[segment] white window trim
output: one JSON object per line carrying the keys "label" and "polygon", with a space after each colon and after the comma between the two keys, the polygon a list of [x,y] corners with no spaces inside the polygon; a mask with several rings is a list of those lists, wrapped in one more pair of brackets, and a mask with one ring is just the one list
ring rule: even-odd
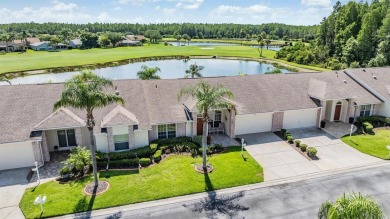
{"label": "white window trim", "polygon": [[177,137],[177,131],[178,133],[177,129],[178,127],[176,123],[170,123],[168,124],[161,124],[157,125],[156,130],[157,128],[157,139],[160,139],[159,136],[159,126],[165,126],[165,132],[166,138],[161,138],[162,139],[168,139],[168,127],[166,126],[171,125],[175,125],[175,136],[173,137]]}
{"label": "white window trim", "polygon": [[[372,114],[373,106],[372,104],[368,104],[364,105],[361,105],[359,115],[361,115],[362,111],[364,111],[365,112],[369,110],[364,110],[361,108],[363,107],[370,106],[369,113],[368,117],[369,116],[373,115]],[[362,115],[365,116],[367,115]]]}

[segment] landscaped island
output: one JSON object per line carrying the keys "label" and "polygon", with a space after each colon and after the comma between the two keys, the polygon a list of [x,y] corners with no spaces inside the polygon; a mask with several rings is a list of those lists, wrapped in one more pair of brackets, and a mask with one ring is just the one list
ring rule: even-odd
{"label": "landscaped island", "polygon": [[93,198],[89,196],[84,195],[82,191],[86,184],[92,181],[92,175],[69,183],[63,184],[53,181],[27,190],[22,199],[20,206],[26,218],[36,218],[40,216],[40,211],[39,206],[33,205],[34,199],[40,194],[47,197],[48,201],[45,205],[44,217],[68,214],[85,211],[154,200],[208,191],[249,184],[258,183],[263,181],[263,169],[245,150],[243,155],[246,159],[241,156],[241,147],[229,147],[227,150],[220,154],[213,155],[208,158],[208,162],[213,164],[215,168],[212,173],[204,175],[194,171],[195,164],[201,163],[201,157],[194,158],[188,155],[174,155],[165,159],[158,164],[144,169],[129,171],[101,171],[98,179],[107,181],[111,184],[108,191]]}

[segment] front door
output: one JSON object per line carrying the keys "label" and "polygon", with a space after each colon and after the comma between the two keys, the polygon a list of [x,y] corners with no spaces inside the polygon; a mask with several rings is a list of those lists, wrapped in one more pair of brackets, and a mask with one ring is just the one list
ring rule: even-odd
{"label": "front door", "polygon": [[335,109],[334,120],[335,121],[340,121],[340,120],[342,105],[337,104]]}
{"label": "front door", "polygon": [[203,133],[203,125],[202,118],[198,118],[197,121],[197,135],[202,135]]}

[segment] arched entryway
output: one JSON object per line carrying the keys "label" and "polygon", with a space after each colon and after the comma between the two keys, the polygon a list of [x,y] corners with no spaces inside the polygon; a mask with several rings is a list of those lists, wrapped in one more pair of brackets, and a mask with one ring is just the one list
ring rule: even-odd
{"label": "arched entryway", "polygon": [[339,103],[338,101],[335,107],[334,117],[334,121],[336,122],[340,121],[342,106],[342,102],[339,101]]}

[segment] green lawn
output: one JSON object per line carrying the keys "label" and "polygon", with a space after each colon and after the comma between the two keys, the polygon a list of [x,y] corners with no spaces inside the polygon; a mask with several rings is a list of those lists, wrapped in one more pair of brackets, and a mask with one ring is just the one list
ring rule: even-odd
{"label": "green lawn", "polygon": [[59,184],[53,181],[45,184],[40,185],[34,189],[27,189],[21,201],[20,206],[26,218],[32,218],[39,217],[40,213],[39,206],[33,205],[33,201],[39,194],[46,195],[48,200],[44,207],[44,217],[67,214],[95,209],[117,206],[134,203],[166,198],[237,186],[256,183],[263,182],[263,168],[245,151],[246,162],[241,155],[240,147],[232,147],[222,154],[210,156],[208,161],[216,168],[213,172],[207,175],[200,174],[194,171],[194,164],[201,164],[201,158],[194,158],[182,155],[172,156],[164,160],[158,165],[137,171],[117,171],[100,172],[100,180],[107,180],[110,184],[109,190],[104,194],[96,196],[93,200],[82,193],[82,189],[87,183],[92,181],[92,177],[88,177],[69,184]]}
{"label": "green lawn", "polygon": [[[177,55],[192,56],[215,56],[236,57],[259,58],[258,50],[255,48],[244,46],[238,46],[216,47],[213,49],[203,49],[199,47],[182,47],[164,46],[162,43],[157,45],[146,45],[142,47],[124,47],[108,49],[72,50],[58,52],[36,51],[29,50],[27,53],[10,53],[0,56],[0,73],[14,72],[30,70],[36,70],[49,68],[73,66],[79,66],[91,64],[99,64],[134,58],[141,58],[161,56],[173,56]],[[263,57],[270,60],[274,59],[276,52],[271,50],[263,50]],[[296,64],[284,62],[285,63],[294,65]]]}
{"label": "green lawn", "polygon": [[351,137],[347,136],[343,137],[342,140],[345,143],[362,152],[379,158],[388,160],[390,159],[389,154],[389,150],[385,147],[390,144],[390,130],[380,130],[374,135],[355,135]]}

